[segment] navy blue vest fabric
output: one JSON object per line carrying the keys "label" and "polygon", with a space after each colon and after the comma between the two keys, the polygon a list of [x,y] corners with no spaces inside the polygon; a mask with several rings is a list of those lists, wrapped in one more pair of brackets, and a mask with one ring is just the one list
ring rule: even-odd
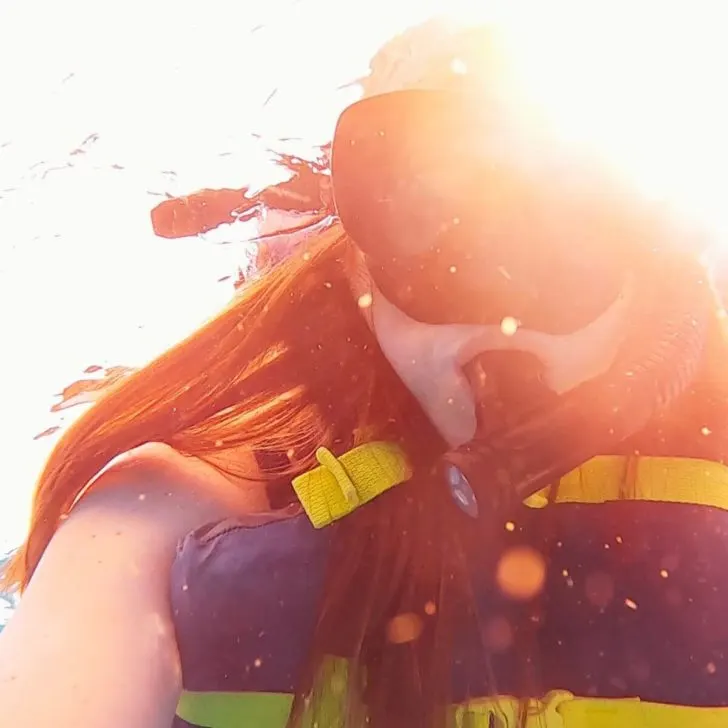
{"label": "navy blue vest fabric", "polygon": [[236,691],[293,692],[301,665],[306,657],[316,620],[331,529],[314,530],[304,515],[252,528],[228,520],[192,533],[181,545],[172,570],[171,600],[186,689]]}
{"label": "navy blue vest fabric", "polygon": [[[499,694],[523,694],[524,654],[518,649],[519,637],[528,630],[539,650],[532,668],[542,689],[565,689],[584,696],[620,697],[639,696],[646,700],[687,705],[728,705],[728,618],[728,512],[703,506],[629,501],[596,505],[558,504],[540,510],[522,509],[515,532],[506,535],[503,546],[529,544],[544,554],[548,567],[545,587],[535,605],[510,601],[495,587],[492,574],[493,556],[473,543],[468,556],[477,603],[477,618],[462,620],[454,643],[453,700],[488,694],[483,636],[490,635],[491,659]],[[304,515],[290,520],[252,528],[226,521],[193,533],[182,543],[172,571],[171,598],[186,690],[293,692],[310,647],[334,526],[315,531]]]}

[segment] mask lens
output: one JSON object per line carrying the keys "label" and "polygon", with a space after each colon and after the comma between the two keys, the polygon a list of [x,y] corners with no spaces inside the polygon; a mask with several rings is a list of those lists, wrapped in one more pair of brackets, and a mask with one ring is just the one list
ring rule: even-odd
{"label": "mask lens", "polygon": [[526,327],[553,333],[568,333],[590,322],[614,299],[636,250],[644,248],[630,206],[598,167],[569,153],[524,113],[467,92],[420,89],[394,92],[365,99],[347,108],[339,118],[332,146],[332,187],[337,213],[346,232],[365,254],[372,277],[388,299],[415,320],[430,323],[498,324],[504,316],[514,316]]}
{"label": "mask lens", "polygon": [[332,148],[332,184],[337,213],[347,233],[367,255],[383,263],[418,254],[433,247],[445,230],[464,221],[468,201],[474,194],[472,183],[477,177],[473,154],[474,136],[480,137],[488,131],[481,114],[468,94],[430,90],[410,90],[390,93],[357,102],[343,112],[337,123]]}

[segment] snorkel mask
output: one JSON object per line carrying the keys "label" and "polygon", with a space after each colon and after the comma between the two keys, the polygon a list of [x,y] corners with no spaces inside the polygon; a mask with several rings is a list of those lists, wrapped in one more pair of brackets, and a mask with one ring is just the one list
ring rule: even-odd
{"label": "snorkel mask", "polygon": [[[525,114],[506,114],[465,91],[405,90],[369,97],[348,107],[339,118],[332,147],[332,181],[336,209],[343,228],[360,251],[381,303],[402,320],[402,337],[420,327],[440,327],[449,334],[439,337],[441,352],[432,354],[473,404],[474,431],[454,432],[442,461],[449,480],[465,479],[483,502],[498,508],[530,496],[599,452],[604,452],[637,432],[689,387],[702,361],[710,318],[709,293],[697,255],[681,246],[677,232],[631,190],[593,162],[577,155]],[[606,365],[588,362],[595,341],[617,341]],[[580,376],[564,375],[571,365]]]}

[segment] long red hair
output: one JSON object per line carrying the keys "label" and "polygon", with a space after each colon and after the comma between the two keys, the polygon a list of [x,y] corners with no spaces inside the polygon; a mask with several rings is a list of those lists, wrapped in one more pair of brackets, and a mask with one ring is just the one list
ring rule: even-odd
{"label": "long red hair", "polygon": [[[345,261],[350,241],[334,226],[266,275],[248,284],[226,310],[184,341],[141,370],[116,384],[69,429],[52,452],[36,487],[29,535],[5,574],[5,583],[26,586],[59,524],[90,481],[115,457],[146,442],[163,442],[186,454],[203,458],[241,446],[256,452],[293,453],[288,467],[262,473],[263,481],[280,483],[315,466],[315,450],[322,445],[339,453],[370,439],[395,439],[412,455],[416,477],[353,513],[336,527],[328,575],[308,666],[299,684],[290,725],[302,726],[304,713],[325,726],[330,675],[326,671],[327,655],[348,656],[344,727],[447,726],[453,629],[472,616],[472,590],[463,539],[476,539],[479,551],[495,563],[500,553],[503,529],[482,529],[464,536],[462,516],[449,501],[448,490],[426,464],[443,444],[383,356],[350,290]],[[664,428],[658,438],[667,451],[677,441],[684,452],[693,448],[689,441],[704,442],[698,423],[724,432],[725,386],[706,370],[704,380],[670,418],[676,425],[667,441]],[[419,620],[417,639],[402,641],[391,638],[392,621],[410,615]],[[536,641],[523,632],[524,696],[540,694],[527,672]],[[724,362],[726,349],[717,327],[712,361]],[[488,679],[488,690],[497,694],[497,684]]]}
{"label": "long red hair", "polygon": [[[325,232],[309,246],[248,286],[214,319],[147,366],[119,382],[73,424],[60,439],[46,463],[35,489],[29,535],[4,574],[5,584],[26,587],[50,539],[87,484],[115,457],[147,442],[164,442],[185,454],[201,457],[242,446],[251,450],[295,453],[287,476],[315,467],[314,451],[321,445],[337,450],[363,438],[392,431],[409,395],[386,363],[364,321],[349,288],[343,264],[347,241],[338,227]],[[282,472],[262,474],[265,479],[280,479]]]}
{"label": "long red hair", "polygon": [[[205,458],[240,446],[255,452],[293,453],[289,467],[262,473],[263,484],[285,481],[316,466],[315,450],[323,445],[338,454],[371,439],[397,440],[411,453],[415,466],[443,446],[438,435],[383,356],[350,289],[345,262],[350,241],[334,226],[267,274],[249,283],[222,313],[178,345],[113,387],[67,430],[48,459],[36,487],[29,534],[3,576],[5,584],[26,587],[57,528],[92,479],[115,457],[147,442],[163,442],[185,454]],[[319,693],[321,669],[329,654],[349,653],[367,674],[366,688],[358,671],[350,672],[351,696],[365,696],[369,717],[379,726],[401,726],[406,716],[426,716],[445,701],[447,659],[433,659],[432,649],[444,650],[443,631],[438,629],[438,640],[423,639],[417,653],[387,641],[388,620],[415,602],[421,610],[428,601],[440,604],[443,585],[451,583],[444,564],[453,562],[452,535],[456,530],[442,511],[447,490],[424,473],[413,482],[399,487],[347,518],[336,531],[334,550],[309,666],[299,685],[298,699]],[[433,625],[448,611],[439,607]],[[360,721],[350,714],[346,725],[358,725]],[[290,721],[295,724],[301,717],[297,710]]]}

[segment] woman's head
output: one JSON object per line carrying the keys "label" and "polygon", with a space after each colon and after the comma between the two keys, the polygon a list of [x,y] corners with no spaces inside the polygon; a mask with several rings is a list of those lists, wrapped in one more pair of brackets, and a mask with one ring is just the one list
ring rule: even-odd
{"label": "woman's head", "polygon": [[40,477],[34,499],[30,536],[12,564],[6,580],[26,586],[51,536],[89,481],[115,457],[146,442],[163,442],[186,454],[203,458],[241,447],[250,451],[288,453],[290,460],[287,472],[262,473],[268,483],[291,477],[317,466],[314,453],[321,445],[340,452],[372,438],[435,437],[430,427],[381,354],[351,293],[342,262],[349,242],[336,225],[319,233],[318,237],[261,278],[250,282],[222,313],[153,362],[116,384],[66,431],[54,449]]}
{"label": "woman's head", "polygon": [[351,291],[344,260],[351,245],[339,226],[323,225],[307,241],[307,245],[260,278],[249,283],[224,312],[150,365],[119,383],[73,425],[59,441],[41,476],[36,494],[29,540],[15,559],[7,579],[26,584],[54,530],[90,480],[118,454],[149,441],[163,441],[184,452],[202,457],[217,450],[245,446],[262,450],[277,450],[292,454],[291,476],[314,465],[313,454],[319,445],[345,446],[387,432],[391,437],[435,438],[428,422],[381,353]]}
{"label": "woman's head", "polygon": [[[656,410],[681,392],[700,361],[707,323],[690,327],[693,309],[707,310],[709,296],[694,252],[681,249],[681,233],[601,162],[557,136],[518,83],[497,36],[487,28],[465,29],[430,23],[392,42],[372,61],[372,75],[364,81],[365,99],[349,107],[338,120],[332,151],[332,175],[335,203],[344,228],[360,250],[355,290],[367,302],[368,320],[387,358],[451,446],[492,450],[504,442],[499,462],[474,462],[477,470],[501,469],[509,448],[554,453],[554,462],[530,464],[521,478],[532,488],[555,476],[570,462],[555,442],[572,442],[589,402],[599,429],[573,455],[611,445],[643,427]],[[623,379],[633,369],[650,371],[670,381],[643,406],[632,406],[635,381]],[[661,355],[676,329],[682,345],[672,358]],[[619,395],[622,421],[601,411],[613,409]],[[672,291],[690,292],[678,305]],[[543,429],[553,432],[549,447],[543,441]],[[438,39],[446,38],[435,52],[427,52]],[[654,303],[669,300],[675,311]]]}
{"label": "woman's head", "polygon": [[[312,240],[264,276],[248,284],[226,311],[171,351],[116,386],[65,434],[46,465],[37,490],[30,536],[9,577],[26,584],[55,529],[90,479],[115,456],[147,441],[160,441],[199,458],[236,447],[287,454],[288,466],[262,475],[267,482],[286,480],[315,466],[315,450],[322,445],[338,454],[371,439],[398,439],[414,460],[416,478],[347,517],[338,529],[308,683],[326,652],[346,649],[367,671],[351,674],[356,688],[364,689],[376,727],[431,723],[448,694],[448,631],[462,612],[468,577],[460,542],[463,528],[443,483],[430,467],[446,449],[469,443],[488,416],[481,403],[511,402],[540,415],[558,398],[602,376],[622,356],[625,320],[637,297],[657,320],[659,286],[649,276],[636,279],[637,261],[653,264],[656,230],[597,169],[566,164],[560,146],[541,146],[548,133],[501,93],[473,94],[485,81],[472,78],[464,50],[490,57],[481,32],[462,34],[460,50],[441,54],[448,62],[405,84],[431,87],[409,96],[374,96],[343,114],[333,148],[333,186],[342,223],[320,229]],[[481,399],[474,362],[488,374],[495,359],[478,361],[481,352],[508,354],[513,348],[528,356],[499,362],[499,380],[518,384],[533,375],[532,403],[498,393]],[[413,649],[388,643],[386,626],[391,617],[433,601],[437,616]],[[584,416],[572,399],[568,411],[556,410],[572,424]],[[524,422],[501,408],[498,422],[519,428]],[[504,427],[479,434],[502,438]],[[501,78],[484,64],[483,78]],[[479,538],[497,540],[483,525]],[[669,264],[667,272],[677,280],[676,264]],[[656,353],[645,346],[645,360]]]}

